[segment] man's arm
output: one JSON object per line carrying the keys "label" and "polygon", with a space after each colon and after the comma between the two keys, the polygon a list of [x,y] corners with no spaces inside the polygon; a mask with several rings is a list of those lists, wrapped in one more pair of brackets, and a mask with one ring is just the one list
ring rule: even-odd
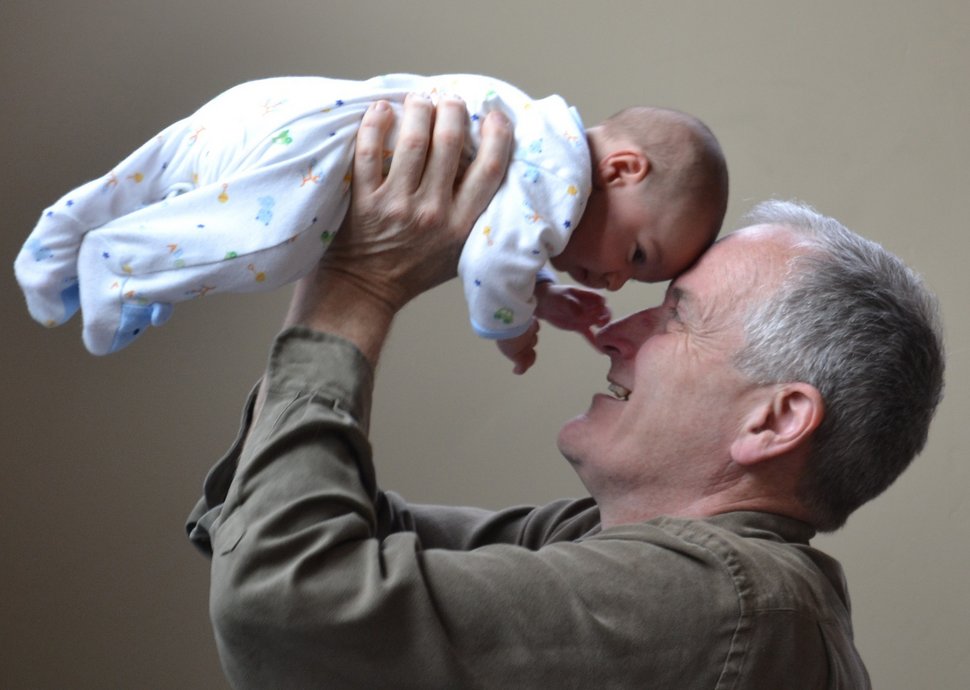
{"label": "man's arm", "polygon": [[[394,159],[387,179],[381,177],[383,138],[391,122],[391,111],[376,105],[363,119],[355,161],[352,212],[317,272],[300,283],[286,318],[287,329],[275,342],[245,438],[219,466],[225,502],[211,508],[203,520],[212,552],[210,611],[222,661],[231,682],[241,687],[362,687],[354,678],[366,677],[389,685],[394,669],[377,670],[361,664],[372,644],[386,653],[410,648],[425,656],[444,653],[449,645],[435,619],[432,601],[422,594],[415,535],[403,535],[392,544],[377,540],[377,492],[367,433],[373,372],[395,313],[413,297],[455,275],[462,239],[501,181],[511,140],[510,129],[500,114],[485,121],[481,150],[459,185],[454,184],[464,129],[464,105],[446,100],[435,112],[428,100],[411,98],[405,109]],[[395,637],[413,625],[432,631],[441,639],[422,636],[405,645]],[[447,678],[459,673],[447,660],[424,661]]]}
{"label": "man's arm", "polygon": [[[445,97],[436,109],[429,98],[414,94],[406,100],[396,147],[389,172],[384,178],[385,139],[394,122],[394,113],[387,103],[379,100],[365,113],[358,132],[352,175],[352,202],[345,221],[316,270],[297,283],[283,326],[302,326],[341,337],[353,343],[375,368],[395,314],[412,298],[455,276],[461,247],[476,218],[483,211],[501,183],[512,146],[512,127],[502,113],[490,113],[483,124],[481,148],[460,182],[456,184],[465,133],[466,113],[463,101]],[[256,416],[261,411],[266,392],[260,389],[255,406]]]}

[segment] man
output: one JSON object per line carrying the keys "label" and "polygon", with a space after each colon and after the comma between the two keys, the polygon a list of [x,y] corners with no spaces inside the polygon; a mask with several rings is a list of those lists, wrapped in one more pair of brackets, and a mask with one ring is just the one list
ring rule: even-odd
{"label": "man", "polygon": [[395,313],[412,297],[454,275],[462,239],[501,177],[509,130],[499,116],[486,123],[482,152],[456,188],[453,183],[461,137],[461,104],[411,100],[401,124],[401,136],[387,180],[381,179],[380,150],[391,116],[379,107],[369,112],[359,135],[352,214],[316,275],[300,284],[255,400],[251,396],[239,441],[207,478],[205,495],[189,520],[193,538],[212,558],[211,613],[224,669],[235,687],[278,688],[866,688],[870,681],[853,644],[847,592],[838,563],[808,545],[817,529],[835,529],[856,508],[890,484],[922,446],[942,385],[943,359],[934,303],[917,278],[891,255],[805,208],[786,204],[767,205],[754,225],[722,240],[671,285],[663,303],[601,329],[596,343],[610,358],[610,396],[596,395],[589,410],[563,427],[558,444],[589,490],[590,499],[496,512],[412,505],[378,489],[367,437],[373,371]]}

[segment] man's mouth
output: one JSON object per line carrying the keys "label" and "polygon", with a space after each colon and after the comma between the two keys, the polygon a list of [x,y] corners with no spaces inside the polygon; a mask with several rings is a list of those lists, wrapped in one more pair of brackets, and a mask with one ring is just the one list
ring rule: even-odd
{"label": "man's mouth", "polygon": [[617,400],[627,401],[631,392],[630,390],[619,384],[615,383],[610,383],[608,389]]}

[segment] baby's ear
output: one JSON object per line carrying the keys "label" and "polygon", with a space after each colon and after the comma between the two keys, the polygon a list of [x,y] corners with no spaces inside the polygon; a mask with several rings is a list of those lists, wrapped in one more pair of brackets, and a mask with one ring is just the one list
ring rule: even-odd
{"label": "baby's ear", "polygon": [[611,185],[621,185],[636,184],[643,180],[650,172],[651,166],[649,159],[640,151],[630,148],[624,148],[615,150],[605,155],[600,161],[598,167],[599,176],[604,184]]}

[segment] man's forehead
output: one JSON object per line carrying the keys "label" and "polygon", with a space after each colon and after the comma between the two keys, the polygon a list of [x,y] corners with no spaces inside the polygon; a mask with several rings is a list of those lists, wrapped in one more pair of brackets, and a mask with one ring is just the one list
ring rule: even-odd
{"label": "man's forehead", "polygon": [[725,306],[739,299],[743,299],[769,275],[778,257],[778,243],[773,241],[779,228],[772,226],[753,226],[727,235],[712,246],[692,268],[679,276],[668,286],[666,297],[669,301],[677,303],[680,308],[707,311],[717,302]]}
{"label": "man's forehead", "polygon": [[723,273],[739,257],[730,258],[736,253],[733,248],[737,241],[731,241],[732,233],[714,244],[688,269],[675,278],[668,287],[667,292],[668,297],[680,300],[691,300],[694,293],[698,292],[696,285],[712,282],[719,283]]}
{"label": "man's forehead", "polygon": [[744,244],[748,248],[757,248],[755,250],[774,251],[780,248],[790,249],[797,242],[797,233],[790,227],[783,225],[767,223],[748,226],[736,230],[721,238],[716,244]]}

